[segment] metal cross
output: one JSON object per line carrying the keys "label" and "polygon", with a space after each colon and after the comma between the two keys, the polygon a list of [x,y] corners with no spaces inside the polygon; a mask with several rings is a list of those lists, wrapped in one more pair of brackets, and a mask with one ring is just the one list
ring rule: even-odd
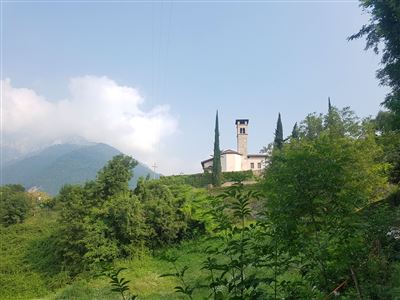
{"label": "metal cross", "polygon": [[158,167],[155,162],[152,167],[153,167],[153,171],[154,171],[153,175],[153,179],[155,179],[156,173],[156,168]]}

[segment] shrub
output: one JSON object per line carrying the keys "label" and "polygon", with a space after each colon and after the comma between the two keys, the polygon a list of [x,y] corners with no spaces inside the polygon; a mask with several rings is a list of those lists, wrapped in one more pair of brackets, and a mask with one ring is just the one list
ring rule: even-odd
{"label": "shrub", "polygon": [[3,225],[8,226],[13,224],[22,223],[26,217],[29,211],[30,207],[30,203],[29,198],[25,192],[24,193],[25,189],[20,185],[7,185],[0,188],[0,221]]}

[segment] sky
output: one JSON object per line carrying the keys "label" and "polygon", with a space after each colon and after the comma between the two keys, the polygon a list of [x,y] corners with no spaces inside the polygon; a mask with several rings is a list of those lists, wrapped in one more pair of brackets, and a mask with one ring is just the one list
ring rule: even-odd
{"label": "sky", "polygon": [[272,141],[278,114],[281,113],[285,136],[289,135],[295,122],[300,122],[309,112],[326,112],[328,96],[336,107],[350,106],[360,118],[377,114],[387,90],[379,85],[375,75],[380,57],[371,52],[364,51],[365,40],[347,42],[347,37],[356,32],[368,21],[369,16],[361,10],[356,1],[157,1],[150,2],[134,1],[41,1],[2,2],[1,31],[2,128],[3,144],[23,152],[34,150],[44,145],[65,141],[72,137],[78,136],[93,142],[107,143],[151,166],[156,163],[158,172],[166,175],[201,172],[201,161],[210,157],[213,150],[215,112],[219,110],[220,144],[222,149],[236,149],[235,118],[249,118],[249,153],[258,153],[261,148]]}

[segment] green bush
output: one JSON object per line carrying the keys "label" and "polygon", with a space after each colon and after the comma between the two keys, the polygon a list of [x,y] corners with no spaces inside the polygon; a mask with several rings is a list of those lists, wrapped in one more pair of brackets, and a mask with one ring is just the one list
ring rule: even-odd
{"label": "green bush", "polygon": [[135,190],[131,191],[128,184],[132,174],[130,170],[137,163],[128,156],[119,155],[113,158],[99,173],[95,181],[91,181],[82,186],[63,186],[56,201],[60,211],[60,228],[56,236],[57,252],[64,266],[73,273],[78,273],[86,269],[92,269],[95,264],[112,261],[117,258],[131,256],[140,253],[146,247],[153,249],[185,239],[205,232],[205,225],[194,211],[193,201],[194,195],[193,188],[179,183],[167,185],[158,180],[148,180],[140,179]]}
{"label": "green bush", "polygon": [[133,195],[129,189],[129,181],[132,176],[132,169],[137,163],[132,158],[122,155],[117,155],[99,172],[95,181],[88,182],[83,186],[65,186],[61,190],[57,200],[61,209],[60,229],[56,237],[58,248],[58,253],[63,264],[75,274],[85,269],[90,269],[92,265],[101,262],[109,262],[117,258],[131,255],[146,233],[142,207],[137,197]]}
{"label": "green bush", "polygon": [[193,201],[193,188],[189,186],[180,184],[173,184],[169,186],[158,180],[147,181],[143,180],[139,180],[135,192],[143,205],[144,213],[148,231],[147,244],[152,248],[167,245],[182,240],[187,237],[192,236],[196,233],[200,234],[204,233],[205,229],[204,222],[194,218],[193,213],[193,208],[191,205]]}
{"label": "green bush", "polygon": [[[169,185],[174,184],[186,184],[196,188],[204,188],[212,184],[211,173],[199,173],[195,174],[185,175],[180,175],[164,176],[160,177],[160,181],[165,184]],[[230,172],[222,172],[221,183],[229,182],[233,182],[249,180],[253,180],[255,177],[251,169],[246,171]]]}
{"label": "green bush", "polygon": [[2,225],[8,226],[13,224],[22,223],[26,217],[29,211],[30,207],[30,202],[29,198],[25,192],[25,189],[20,185],[6,185],[1,187],[0,188],[0,221]]}

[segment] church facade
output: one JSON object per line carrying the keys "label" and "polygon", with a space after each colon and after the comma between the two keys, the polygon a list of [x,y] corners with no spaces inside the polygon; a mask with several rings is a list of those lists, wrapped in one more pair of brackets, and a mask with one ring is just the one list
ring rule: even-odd
{"label": "church facade", "polygon": [[[251,170],[255,171],[259,171],[265,168],[266,158],[266,154],[248,154],[247,146],[248,136],[248,129],[249,119],[237,119],[235,122],[236,127],[237,143],[237,151],[228,149],[221,152],[221,166],[222,172],[229,172]],[[205,172],[211,172],[213,164],[213,158],[209,158],[201,162],[202,167]]]}

